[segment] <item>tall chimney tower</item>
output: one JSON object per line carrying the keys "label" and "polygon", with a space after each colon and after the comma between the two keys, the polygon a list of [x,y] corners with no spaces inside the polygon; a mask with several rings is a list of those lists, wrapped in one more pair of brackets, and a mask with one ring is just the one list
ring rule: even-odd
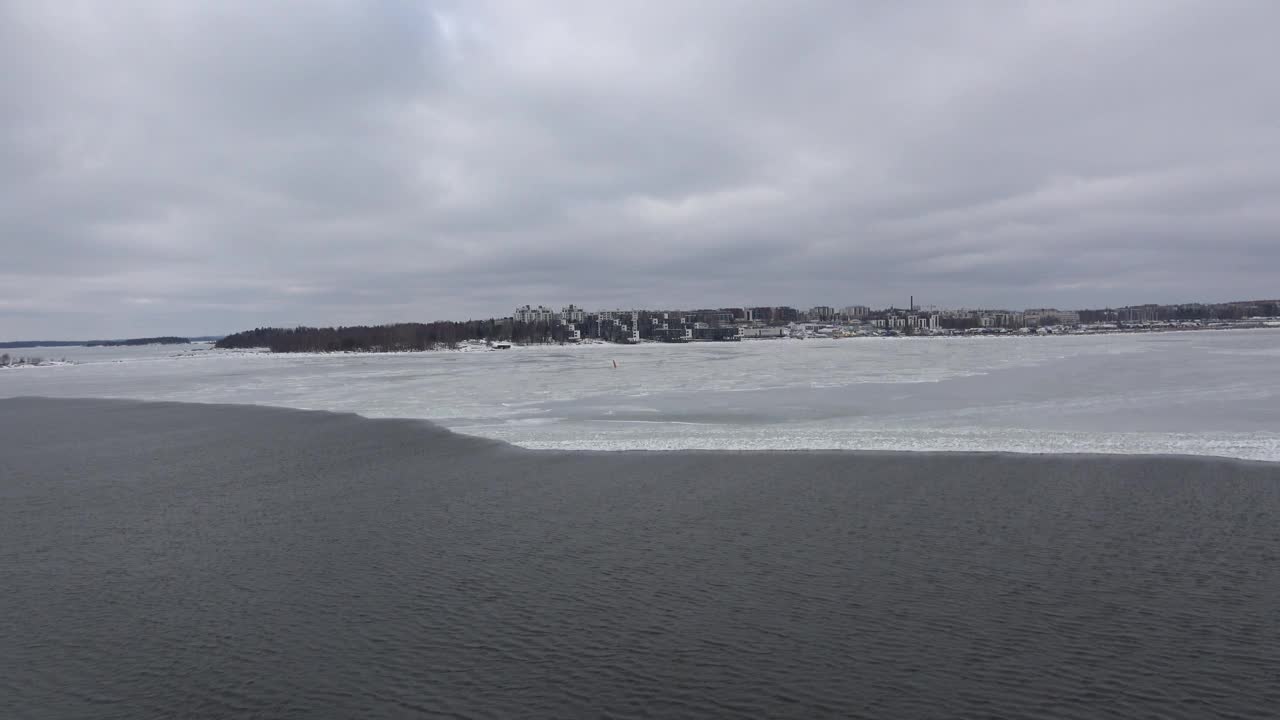
{"label": "tall chimney tower", "polygon": [[914,296],[911,294],[909,301],[909,312],[915,313]]}

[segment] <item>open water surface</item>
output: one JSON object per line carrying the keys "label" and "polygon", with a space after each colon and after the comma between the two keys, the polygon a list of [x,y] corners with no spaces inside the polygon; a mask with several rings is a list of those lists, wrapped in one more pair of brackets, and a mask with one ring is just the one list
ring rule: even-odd
{"label": "open water surface", "polygon": [[1280,465],[1200,458],[858,453],[581,453],[530,451],[447,433],[422,423],[254,407],[0,399],[0,718],[253,718],[850,717],[875,718],[1275,718],[1280,700]]}

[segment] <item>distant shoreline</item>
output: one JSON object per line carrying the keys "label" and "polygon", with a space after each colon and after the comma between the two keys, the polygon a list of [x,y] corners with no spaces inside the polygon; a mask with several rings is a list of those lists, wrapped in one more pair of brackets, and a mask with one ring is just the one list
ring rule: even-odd
{"label": "distant shoreline", "polygon": [[[931,334],[902,334],[871,333],[835,336],[815,334],[804,337],[746,337],[727,341],[705,340],[677,343],[646,339],[639,343],[619,342],[593,338],[578,342],[511,342],[512,348],[596,346],[620,347],[639,345],[721,345],[733,342],[768,342],[806,340],[920,339],[993,338],[1026,338],[1030,337],[1131,335],[1218,331],[1280,330],[1280,323],[1250,323],[1231,325],[1121,328],[1115,329],[1085,329],[1061,330],[1045,333],[1000,331],[996,332],[973,332],[961,331]],[[142,347],[153,345],[214,344],[219,339],[216,335],[166,340],[149,338],[105,341],[12,341],[0,343],[0,350],[81,347]],[[443,343],[436,347],[380,350],[368,348],[326,350],[319,349],[275,350],[265,346],[216,349],[232,352],[258,352],[264,354],[289,355],[315,354],[320,355],[374,355],[411,353],[475,351],[491,349],[483,343],[463,342],[451,347]]]}
{"label": "distant shoreline", "polygon": [[[739,342],[752,343],[769,343],[790,341],[900,339],[926,340],[989,338],[1027,338],[1162,334],[1189,332],[1263,330],[1280,330],[1280,325],[1248,324],[1232,326],[1133,328],[1085,331],[1069,330],[1042,333],[996,332],[958,332],[908,335],[902,334],[871,333],[852,335],[831,335],[815,334],[806,336],[746,337],[730,340],[697,340],[686,342],[673,342],[645,339],[640,342],[619,342],[593,338],[578,342],[511,342],[511,348],[607,346],[611,347],[689,345],[725,345]],[[276,355],[378,355],[411,353],[501,351],[491,347],[482,341],[459,342],[453,346],[442,343],[434,347],[381,349],[371,348],[331,349],[273,349],[267,346],[224,348],[215,348],[226,351],[252,351]]]}
{"label": "distant shoreline", "polygon": [[104,347],[189,344],[201,342],[214,342],[219,338],[215,336],[194,337],[192,338],[173,336],[101,340],[86,340],[64,341],[42,340],[25,340],[0,342],[0,349],[52,348],[63,347]]}

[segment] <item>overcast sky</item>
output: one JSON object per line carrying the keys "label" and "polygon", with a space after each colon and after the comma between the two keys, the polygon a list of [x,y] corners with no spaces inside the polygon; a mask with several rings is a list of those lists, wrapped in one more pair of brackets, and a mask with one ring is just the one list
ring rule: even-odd
{"label": "overcast sky", "polygon": [[1280,296],[1280,3],[1222,0],[713,2],[705,0],[450,2],[157,2],[0,0],[0,339],[223,333],[260,325],[376,323],[505,315],[524,302],[588,307],[903,304],[912,292],[922,305],[1088,307],[1157,301],[1242,299]]}

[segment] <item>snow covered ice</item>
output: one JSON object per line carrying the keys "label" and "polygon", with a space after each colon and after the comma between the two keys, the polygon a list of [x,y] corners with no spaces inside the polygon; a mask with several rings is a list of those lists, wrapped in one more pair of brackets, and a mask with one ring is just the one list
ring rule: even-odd
{"label": "snow covered ice", "polygon": [[65,357],[77,364],[0,373],[0,396],[45,395],[263,404],[358,413],[365,416],[425,418],[461,432],[500,439],[529,448],[598,449],[833,449],[1196,454],[1280,461],[1280,331],[1258,330],[1027,338],[873,338],[676,345],[525,347],[504,352],[296,355],[209,350],[207,345],[31,350],[31,354]]}

